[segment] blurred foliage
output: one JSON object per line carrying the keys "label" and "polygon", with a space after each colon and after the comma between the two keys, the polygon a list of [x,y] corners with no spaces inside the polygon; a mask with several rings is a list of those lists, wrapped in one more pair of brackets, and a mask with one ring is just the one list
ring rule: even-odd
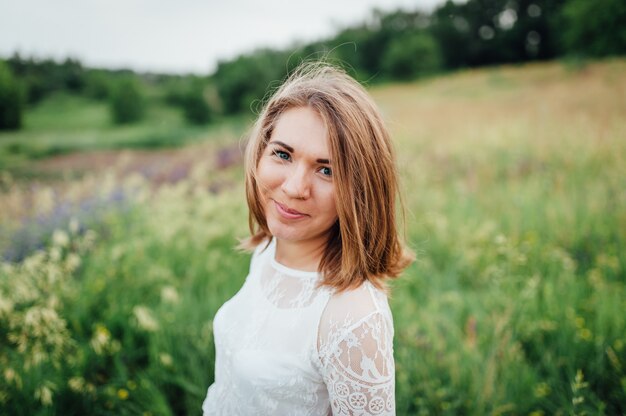
{"label": "blurred foliage", "polygon": [[512,63],[538,59],[551,59],[559,54],[558,46],[560,29],[557,25],[559,21],[560,8],[564,0],[471,0],[465,3],[456,3],[449,1],[434,11],[431,30],[438,41],[443,54],[446,68],[471,67],[504,63]]}
{"label": "blurred foliage", "polygon": [[185,119],[191,123],[200,125],[202,124],[206,124],[210,121],[212,116],[210,108],[204,95],[204,92],[202,88],[193,89],[188,92],[183,103],[183,107]]}
{"label": "blurred foliage", "polygon": [[[207,125],[191,125],[184,118],[181,108],[167,104],[161,99],[148,100],[145,116],[140,123],[112,125],[109,103],[98,101],[85,97],[62,93],[55,93],[25,113],[23,128],[18,131],[5,131],[0,134],[0,170],[8,171],[21,180],[32,180],[36,177],[47,181],[48,174],[41,173],[34,161],[61,155],[91,151],[100,151],[126,149],[170,149],[201,141],[209,140],[213,143],[222,143],[225,138],[242,137],[250,117],[238,116],[218,119]],[[211,91],[207,91],[209,101],[213,99]]]}
{"label": "blurred foliage", "polygon": [[64,62],[58,63],[51,59],[39,60],[32,58],[22,58],[18,53],[6,60],[16,76],[25,83],[27,92],[27,100],[30,105],[38,102],[47,95],[55,91],[66,90],[77,93],[82,91],[85,86],[85,70],[77,59],[67,58]]}
{"label": "blurred foliage", "polygon": [[600,0],[592,2],[581,0],[569,0],[564,8],[564,41],[570,53],[580,53],[595,57],[626,54],[626,2],[622,0]]}
{"label": "blurred foliage", "polygon": [[204,77],[189,76],[183,77],[173,78],[167,81],[165,88],[165,102],[170,105],[182,109],[185,120],[189,123],[195,125],[201,125],[209,123],[213,118],[218,104],[213,99],[210,105],[210,99],[209,94],[211,90],[210,82]]}
{"label": "blurred foliage", "polygon": [[408,33],[406,36],[394,38],[384,56],[382,68],[393,77],[402,80],[409,80],[422,76],[435,73],[441,68],[441,58],[439,54],[439,49],[433,37],[426,33],[414,32],[416,33]]}
{"label": "blurred foliage", "polygon": [[249,54],[240,56],[231,61],[219,62],[214,77],[225,114],[232,114],[251,110],[250,106],[254,100],[261,99],[265,96],[268,84],[282,79],[287,69],[283,67],[286,57],[285,53],[268,49],[264,49]]}
{"label": "blurred foliage", "polygon": [[[470,0],[462,3],[447,1],[429,14],[418,11],[401,10],[385,13],[375,9],[364,23],[343,29],[331,38],[284,50],[260,49],[220,64],[215,75],[215,82],[227,113],[246,111],[255,100],[262,99],[269,91],[261,86],[279,82],[294,64],[304,59],[315,59],[321,57],[341,63],[358,80],[369,83],[413,79],[436,72],[463,68],[551,59],[586,51],[587,46],[595,43],[612,44],[611,48],[595,49],[594,56],[625,53],[626,49],[623,45],[623,2],[606,0],[606,5],[574,0]],[[610,29],[600,33],[603,24]],[[586,29],[595,23],[596,30]],[[252,80],[262,80],[259,84]]]}
{"label": "blurred foliage", "polygon": [[14,130],[18,129],[22,126],[23,100],[23,94],[20,82],[15,79],[9,66],[0,59],[0,130]]}
{"label": "blurred foliage", "polygon": [[[189,124],[206,124],[224,115],[257,112],[264,98],[303,60],[324,59],[341,65],[358,80],[369,85],[396,80],[404,81],[461,68],[524,62],[565,57],[569,60],[626,54],[626,3],[621,0],[600,0],[596,2],[581,0],[470,0],[460,3],[448,0],[429,13],[417,10],[398,10],[386,12],[376,9],[361,23],[339,29],[334,36],[282,49],[265,48],[249,51],[229,60],[219,61],[214,73],[203,76],[192,75],[136,74],[128,70],[86,69],[78,60],[69,58],[61,62],[45,59],[23,58],[17,53],[6,61],[25,90],[27,104],[32,107],[54,92],[65,91],[98,100],[111,100],[111,95],[120,93],[113,87],[122,79],[134,76],[145,90],[148,102],[162,100],[178,109]],[[139,106],[128,104],[128,116],[117,114],[115,120],[136,119]]]}
{"label": "blurred foliage", "polygon": [[113,121],[117,124],[133,123],[142,119],[145,113],[145,99],[138,81],[132,78],[126,78],[119,81],[115,86],[111,94],[110,101],[110,105]]}
{"label": "blurred foliage", "polygon": [[103,70],[92,69],[87,71],[85,78],[85,89],[84,91],[86,96],[98,100],[106,100],[109,96],[111,92],[111,86],[112,82],[110,74]]}

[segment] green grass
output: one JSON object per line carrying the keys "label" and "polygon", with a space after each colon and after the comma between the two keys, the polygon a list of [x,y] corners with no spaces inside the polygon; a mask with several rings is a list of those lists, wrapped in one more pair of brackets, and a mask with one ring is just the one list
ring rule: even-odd
{"label": "green grass", "polygon": [[154,100],[149,102],[145,118],[140,122],[128,125],[114,125],[111,120],[107,103],[62,93],[58,93],[49,97],[41,103],[26,112],[23,130],[15,132],[0,132],[0,169],[9,170],[17,176],[28,175],[35,160],[62,154],[110,149],[156,149],[180,147],[190,143],[196,143],[211,137],[223,135],[225,130],[240,135],[248,117],[236,117],[218,120],[206,126],[195,126],[185,123],[180,111]]}
{"label": "green grass", "polygon": [[[567,415],[624,414],[626,407],[626,200],[624,189],[626,162],[626,60],[592,63],[577,73],[554,63],[464,72],[419,83],[382,86],[371,91],[390,124],[396,143],[407,211],[406,236],[419,257],[393,285],[391,304],[395,320],[396,398],[398,415]],[[114,185],[129,190],[131,209],[104,216],[93,244],[88,235],[57,236],[47,254],[0,270],[0,365],[6,373],[0,379],[0,404],[11,414],[197,414],[213,374],[212,317],[219,306],[240,288],[248,267],[248,257],[233,250],[235,238],[246,234],[246,217],[240,167],[227,173],[238,185],[217,195],[205,192],[214,174],[201,175],[154,190],[132,178]],[[33,334],[27,349],[21,352],[10,334]],[[38,345],[46,351],[40,364],[26,368]],[[71,267],[73,253],[81,254],[80,267]],[[32,310],[54,310],[39,320]],[[2,195],[7,198],[21,190],[17,186]]]}

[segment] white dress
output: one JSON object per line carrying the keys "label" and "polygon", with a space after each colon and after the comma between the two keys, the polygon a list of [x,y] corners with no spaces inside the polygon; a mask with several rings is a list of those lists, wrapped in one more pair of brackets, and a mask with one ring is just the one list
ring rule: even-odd
{"label": "white dress", "polygon": [[215,381],[209,388],[202,408],[205,415],[321,415],[395,415],[393,341],[393,322],[386,295],[367,282],[358,288],[338,295],[328,288],[314,288],[320,274],[290,269],[275,261],[275,239],[266,249],[264,243],[259,246],[252,257],[250,271],[243,286],[235,296],[224,304],[215,315],[213,326],[216,351]]}

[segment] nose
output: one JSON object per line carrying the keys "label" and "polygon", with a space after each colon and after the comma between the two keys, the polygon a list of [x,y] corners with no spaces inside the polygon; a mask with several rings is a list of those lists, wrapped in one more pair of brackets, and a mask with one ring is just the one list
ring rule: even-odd
{"label": "nose", "polygon": [[306,199],[310,197],[311,189],[310,178],[308,173],[304,166],[297,166],[287,172],[281,187],[282,190],[288,197],[296,199]]}

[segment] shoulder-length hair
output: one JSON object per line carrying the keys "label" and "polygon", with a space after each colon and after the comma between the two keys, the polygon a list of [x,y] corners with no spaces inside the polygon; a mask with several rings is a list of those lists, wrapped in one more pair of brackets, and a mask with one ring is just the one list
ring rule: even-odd
{"label": "shoulder-length hair", "polygon": [[256,179],[257,166],[280,116],[287,110],[299,107],[307,107],[317,112],[325,124],[328,135],[338,219],[331,229],[318,269],[322,276],[320,284],[334,288],[338,292],[358,287],[366,280],[381,289],[386,289],[385,279],[397,277],[413,259],[413,254],[405,248],[398,235],[396,216],[396,202],[398,183],[394,153],[389,134],[377,107],[364,88],[342,70],[325,63],[306,63],[295,70],[266,103],[253,128],[245,153],[245,178],[251,236],[242,242],[242,247],[250,249],[272,237],[267,224]]}

